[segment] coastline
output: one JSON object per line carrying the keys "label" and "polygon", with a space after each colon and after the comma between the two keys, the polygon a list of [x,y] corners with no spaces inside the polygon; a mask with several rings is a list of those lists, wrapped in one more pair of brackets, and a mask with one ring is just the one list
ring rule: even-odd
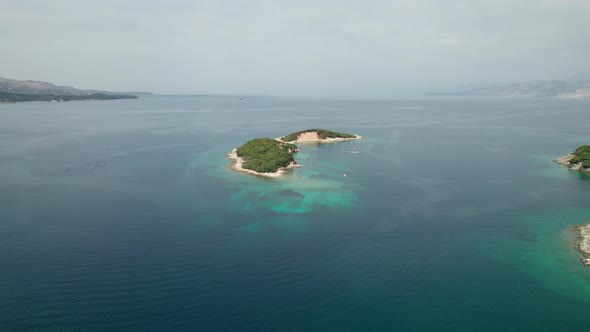
{"label": "coastline", "polygon": [[590,172],[590,169],[584,169],[582,166],[582,162],[581,162],[574,164],[570,164],[570,160],[572,160],[575,156],[572,154],[571,154],[552,160],[555,162],[566,167],[571,170],[575,171],[584,172]]}
{"label": "coastline", "polygon": [[586,266],[590,266],[590,224],[584,225],[579,225],[572,227],[577,234],[578,242],[576,248],[582,255],[581,262]]}
{"label": "coastline", "polygon": [[233,170],[250,174],[260,176],[272,178],[280,177],[285,173],[287,169],[298,167],[302,167],[304,166],[293,162],[286,167],[278,168],[277,172],[267,173],[263,173],[243,168],[242,165],[245,160],[237,155],[237,148],[235,148],[227,154],[227,158],[233,160],[231,167]]}

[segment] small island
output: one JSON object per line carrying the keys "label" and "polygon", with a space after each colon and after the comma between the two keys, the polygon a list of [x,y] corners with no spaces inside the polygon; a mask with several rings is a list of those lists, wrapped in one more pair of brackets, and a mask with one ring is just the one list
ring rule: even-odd
{"label": "small island", "polygon": [[567,167],[572,170],[576,171],[585,172],[590,172],[590,145],[584,145],[579,147],[572,153],[563,157],[553,160],[557,163]]}
{"label": "small island", "polygon": [[234,170],[260,176],[271,177],[277,177],[282,175],[287,169],[295,167],[301,167],[294,158],[294,154],[299,151],[298,147],[294,143],[314,142],[321,143],[329,143],[347,140],[362,139],[362,136],[331,131],[323,129],[310,129],[297,132],[275,139],[269,138],[257,138],[249,141],[240,147],[234,149],[226,156],[234,162],[232,166]]}
{"label": "small island", "polygon": [[362,136],[346,133],[336,132],[328,130],[322,129],[309,129],[300,131],[289,134],[278,139],[279,140],[285,142],[316,142],[323,143],[336,142],[346,140],[362,139]]}
{"label": "small island", "polygon": [[246,172],[252,174],[270,177],[280,176],[286,168],[296,167],[298,165],[293,156],[298,150],[297,145],[282,142],[269,138],[258,138],[249,141],[240,147],[231,151],[228,155],[229,158],[235,161],[233,168],[238,171]]}

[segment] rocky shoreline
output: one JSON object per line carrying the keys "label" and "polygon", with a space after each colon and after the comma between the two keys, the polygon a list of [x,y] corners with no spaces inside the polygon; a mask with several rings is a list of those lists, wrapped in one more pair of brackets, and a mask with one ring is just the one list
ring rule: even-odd
{"label": "rocky shoreline", "polygon": [[580,171],[583,170],[581,162],[576,164],[570,164],[570,161],[575,157],[573,154],[571,154],[552,160],[558,164],[565,166],[572,170],[576,171]]}
{"label": "rocky shoreline", "polygon": [[232,169],[236,171],[247,173],[254,175],[265,177],[271,177],[269,178],[279,177],[285,173],[287,169],[299,167],[303,167],[303,165],[293,162],[286,167],[279,168],[276,172],[268,173],[257,172],[253,170],[243,168],[242,165],[245,160],[237,155],[237,149],[233,149],[230,153],[227,154],[227,158],[234,161],[231,166]]}
{"label": "rocky shoreline", "polygon": [[565,156],[558,158],[554,160],[553,161],[570,169],[571,170],[581,172],[589,172],[590,174],[590,168],[584,168],[582,162],[576,163],[570,163],[570,161],[576,156],[572,154],[570,154]]}
{"label": "rocky shoreline", "polygon": [[590,224],[585,224],[587,225],[582,225],[574,226],[573,229],[577,234],[577,244],[576,248],[582,255],[581,262],[586,266],[590,266]]}

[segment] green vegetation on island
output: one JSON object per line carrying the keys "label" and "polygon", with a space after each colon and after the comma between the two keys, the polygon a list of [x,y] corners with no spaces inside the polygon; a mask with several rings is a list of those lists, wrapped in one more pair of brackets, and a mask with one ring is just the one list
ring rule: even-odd
{"label": "green vegetation on island", "polygon": [[578,147],[575,151],[568,155],[554,160],[557,163],[567,167],[572,170],[577,171],[590,172],[590,145],[585,145]]}
{"label": "green vegetation on island", "polygon": [[261,173],[272,173],[276,172],[281,168],[286,167],[295,162],[293,154],[298,151],[297,146],[293,144],[279,142],[279,141],[269,138],[258,138],[249,141],[236,150],[237,156],[243,159],[242,168]]}
{"label": "green vegetation on island", "polygon": [[588,145],[584,145],[579,147],[572,153],[573,157],[569,162],[571,164],[577,164],[581,162],[583,168],[590,168],[590,146]]}
{"label": "green vegetation on island", "polygon": [[361,136],[345,133],[341,133],[323,129],[311,129],[292,133],[281,138],[272,139],[270,138],[257,138],[249,141],[240,147],[231,151],[227,156],[235,162],[231,169],[239,171],[261,176],[272,177],[277,177],[282,175],[285,169],[295,167],[301,167],[294,158],[294,154],[299,151],[297,145],[291,143],[306,142],[331,143],[340,141],[349,140],[362,139]]}
{"label": "green vegetation on island", "polygon": [[84,95],[69,95],[47,94],[26,94],[20,93],[0,92],[0,102],[8,103],[32,101],[56,101],[61,102],[79,100],[105,100],[128,99],[136,99],[139,97],[132,95],[105,94],[103,93],[95,93]]}
{"label": "green vegetation on island", "polygon": [[356,138],[358,136],[347,133],[336,132],[324,129],[309,129],[305,130],[296,132],[286,135],[280,139],[286,142],[290,142],[295,140],[302,134],[312,132],[316,132],[320,139],[337,138]]}

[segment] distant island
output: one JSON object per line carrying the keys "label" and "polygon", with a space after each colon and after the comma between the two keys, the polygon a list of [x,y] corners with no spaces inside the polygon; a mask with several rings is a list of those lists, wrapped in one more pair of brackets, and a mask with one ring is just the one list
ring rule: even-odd
{"label": "distant island", "polygon": [[251,140],[240,147],[234,149],[228,154],[228,158],[234,161],[232,167],[234,170],[256,175],[268,177],[277,177],[282,175],[286,169],[297,167],[301,167],[294,158],[294,154],[299,151],[298,146],[292,143],[308,143],[312,142],[321,143],[329,143],[349,140],[362,139],[362,136],[321,129],[309,129],[301,131],[295,132],[279,138],[274,139],[270,138],[259,138]]}
{"label": "distant island", "polygon": [[137,99],[139,95],[151,95],[146,92],[128,93],[116,93],[107,91],[93,90],[83,90],[68,86],[59,86],[48,82],[27,80],[23,81],[5,78],[0,78],[0,102],[5,103],[10,103],[32,101],[46,101],[61,102],[79,100],[103,100],[126,99]]}
{"label": "distant island", "polygon": [[95,93],[87,95],[66,95],[44,94],[23,94],[0,92],[0,102],[5,103],[10,103],[32,101],[39,101],[62,102],[81,100],[105,100],[128,99],[137,99],[138,97],[134,95],[127,95],[109,94]]}
{"label": "distant island", "polygon": [[544,81],[537,80],[533,81],[528,81],[505,84],[494,85],[470,89],[451,92],[426,92],[425,95],[448,96],[476,96],[499,97],[542,97],[565,98],[577,99],[590,97],[590,81],[584,80],[566,81],[558,80]]}
{"label": "distant island", "polygon": [[584,145],[579,147],[574,151],[570,154],[560,158],[553,160],[557,163],[565,166],[572,170],[576,171],[585,172],[590,172],[590,145]]}

